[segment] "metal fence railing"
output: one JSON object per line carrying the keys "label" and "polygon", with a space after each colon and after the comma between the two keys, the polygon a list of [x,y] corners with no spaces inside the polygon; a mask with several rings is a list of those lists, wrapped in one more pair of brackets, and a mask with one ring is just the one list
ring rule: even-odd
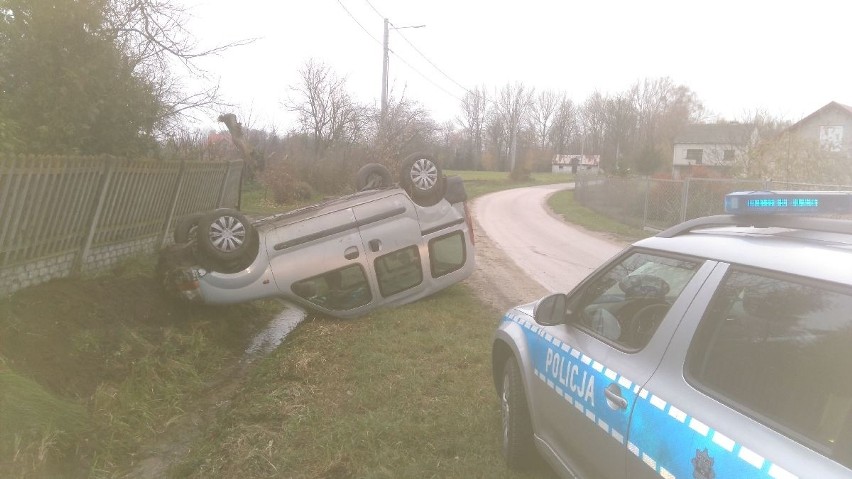
{"label": "metal fence railing", "polygon": [[175,219],[188,213],[225,206],[238,206],[242,161],[213,163],[145,161],[103,157],[0,156],[0,280],[6,269],[49,257],[73,253],[76,257],[77,271],[93,248],[147,238],[156,238],[159,246],[166,244]]}
{"label": "metal fence railing", "polygon": [[597,212],[634,227],[661,230],[690,219],[724,212],[724,195],[736,191],[771,190],[837,190],[852,191],[852,185],[827,185],[740,179],[716,179],[694,178],[679,180],[644,178],[620,178],[589,175],[578,175],[575,181],[575,199],[581,204]]}

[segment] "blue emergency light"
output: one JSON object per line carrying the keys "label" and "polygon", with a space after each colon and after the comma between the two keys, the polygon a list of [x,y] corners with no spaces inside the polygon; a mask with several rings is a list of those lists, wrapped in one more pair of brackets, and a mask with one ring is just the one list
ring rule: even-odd
{"label": "blue emergency light", "polygon": [[852,192],[840,191],[754,191],[750,192],[736,192],[725,195],[725,212],[729,214],[741,215],[760,214],[796,214],[807,215],[830,214],[847,214],[852,213]]}

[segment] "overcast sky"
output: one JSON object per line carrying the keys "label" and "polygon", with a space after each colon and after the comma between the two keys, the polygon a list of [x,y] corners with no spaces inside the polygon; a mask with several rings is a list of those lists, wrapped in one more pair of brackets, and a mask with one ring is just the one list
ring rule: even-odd
{"label": "overcast sky", "polygon": [[852,66],[850,33],[852,2],[845,0],[773,1],[751,0],[676,1],[474,0],[182,0],[192,17],[187,27],[203,47],[256,37],[255,43],[228,51],[200,63],[220,84],[225,98],[238,105],[237,112],[243,116],[252,114],[251,126],[290,129],[293,120],[281,104],[298,78],[297,71],[310,58],[324,62],[347,81],[349,91],[358,101],[378,105],[381,91],[383,16],[399,27],[424,24],[425,28],[390,31],[390,88],[396,96],[402,93],[429,108],[437,122],[455,119],[464,88],[486,85],[491,91],[516,80],[534,88],[562,90],[578,104],[596,89],[604,94],[621,92],[640,79],[666,76],[694,90],[708,111],[720,118],[737,119],[757,109],[795,121],[833,100],[852,105]]}

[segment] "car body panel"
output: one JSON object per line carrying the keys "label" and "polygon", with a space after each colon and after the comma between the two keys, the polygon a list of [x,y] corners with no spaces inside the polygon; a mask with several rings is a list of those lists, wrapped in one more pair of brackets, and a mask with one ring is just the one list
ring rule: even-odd
{"label": "car body panel", "polygon": [[[852,477],[851,469],[831,459],[818,447],[751,413],[724,403],[687,376],[686,363],[693,339],[720,285],[734,267],[771,276],[780,274],[804,282],[815,282],[848,294],[852,285],[852,247],[837,234],[733,228],[695,232],[671,238],[650,238],[638,242],[588,276],[568,296],[569,315],[573,299],[620,259],[634,253],[691,258],[702,264],[672,305],[647,345],[638,351],[627,351],[568,320],[565,324],[543,325],[534,321],[535,303],[515,307],[505,314],[494,336],[495,384],[500,388],[498,370],[510,354],[520,364],[537,450],[561,477],[612,478],[699,478],[730,477],[745,478]],[[619,414],[605,395],[605,388],[617,385],[628,406]],[[852,401],[843,395],[834,409]],[[847,394],[850,388],[838,386],[838,394]]]}
{"label": "car body panel", "polygon": [[638,454],[630,458],[628,476],[638,478],[671,477],[689,477],[696,471],[712,469],[717,477],[760,478],[780,478],[812,477],[831,478],[850,477],[850,470],[742,413],[736,411],[694,387],[685,379],[684,366],[690,345],[702,317],[720,283],[729,269],[729,264],[720,263],[694,301],[673,338],[658,372],[645,387],[649,399],[638,404],[634,416],[630,438],[637,446]]}
{"label": "car body panel", "polygon": [[[403,304],[422,298],[467,278],[475,267],[473,239],[464,203],[465,196],[461,181],[453,181],[452,198],[462,200],[452,204],[445,198],[430,206],[421,206],[415,203],[403,189],[394,187],[364,191],[254,221],[252,225],[259,235],[259,251],[250,265],[241,271],[224,273],[205,266],[190,248],[182,248],[184,259],[170,276],[181,279],[180,296],[191,301],[212,304],[228,304],[269,297],[279,296],[320,312],[342,318],[356,317],[380,307]],[[449,269],[440,260],[445,257],[462,262]],[[346,288],[338,284],[339,274],[346,278]],[[459,235],[457,241],[441,241],[451,235]],[[435,241],[441,245],[432,250]]]}

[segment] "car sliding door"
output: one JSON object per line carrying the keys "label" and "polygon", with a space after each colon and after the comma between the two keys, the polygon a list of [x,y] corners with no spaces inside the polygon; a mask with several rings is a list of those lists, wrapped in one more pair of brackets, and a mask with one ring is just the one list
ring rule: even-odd
{"label": "car sliding door", "polygon": [[404,194],[396,194],[358,205],[353,208],[366,252],[366,260],[369,270],[375,273],[375,294],[381,304],[397,302],[422,292],[428,283],[424,281],[424,271],[428,271],[428,259],[423,242],[418,218],[413,204]]}
{"label": "car sliding door", "polygon": [[373,307],[374,296],[371,290],[363,242],[359,233],[354,213],[350,207],[279,227],[268,235],[267,248],[274,277],[278,287],[285,296],[296,299],[314,308],[338,316],[354,316],[365,312]]}

